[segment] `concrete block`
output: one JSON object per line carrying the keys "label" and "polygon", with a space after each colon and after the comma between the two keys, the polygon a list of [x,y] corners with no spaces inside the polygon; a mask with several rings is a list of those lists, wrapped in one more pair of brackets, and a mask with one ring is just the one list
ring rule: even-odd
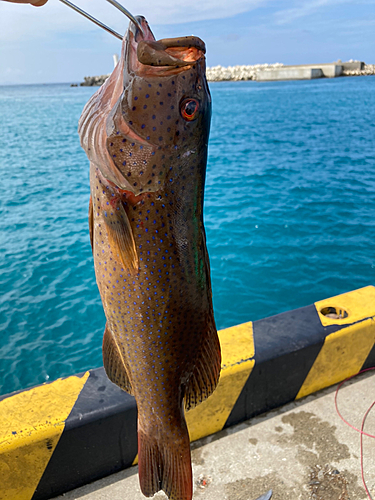
{"label": "concrete block", "polygon": [[330,78],[341,76],[343,72],[343,65],[332,64],[330,65],[322,65],[321,68],[322,71],[324,76]]}
{"label": "concrete block", "polygon": [[257,74],[257,81],[266,81],[289,80],[304,80],[309,79],[320,78],[324,76],[322,70],[318,68],[290,66],[291,67],[283,67],[279,68],[269,69],[260,70]]}
{"label": "concrete block", "polygon": [[335,77],[341,76],[343,72],[343,68],[342,63],[321,63],[317,64],[311,64],[292,66],[284,66],[283,69],[296,70],[301,70],[320,69],[322,73],[321,77],[322,76],[330,78]]}
{"label": "concrete block", "polygon": [[361,61],[350,61],[342,63],[343,69],[345,71],[353,71],[358,70],[360,71],[364,69],[365,63]]}

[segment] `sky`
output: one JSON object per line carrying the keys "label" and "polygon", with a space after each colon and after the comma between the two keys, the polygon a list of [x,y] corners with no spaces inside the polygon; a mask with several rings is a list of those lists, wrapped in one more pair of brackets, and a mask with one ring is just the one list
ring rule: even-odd
{"label": "sky", "polygon": [[[121,0],[122,4],[135,15],[144,15],[150,24],[156,38],[174,37],[194,34],[203,39],[207,45],[207,66],[267,63],[301,64],[317,63],[356,59],[375,64],[375,0],[180,0]],[[45,6],[36,8],[29,5],[13,4],[0,0],[0,85],[42,83],[81,82],[84,76],[106,74],[113,70],[113,54],[120,53],[121,42],[64,5],[58,0],[49,0]],[[125,33],[128,25],[128,19],[105,0],[73,0],[79,6],[120,33]]]}

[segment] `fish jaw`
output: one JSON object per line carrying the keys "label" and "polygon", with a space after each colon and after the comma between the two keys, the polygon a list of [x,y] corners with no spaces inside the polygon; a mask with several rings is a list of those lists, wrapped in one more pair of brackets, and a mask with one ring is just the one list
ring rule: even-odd
{"label": "fish jaw", "polygon": [[130,76],[135,74],[139,76],[166,76],[178,73],[187,69],[186,66],[191,66],[198,61],[204,58],[206,50],[204,42],[200,38],[193,36],[187,36],[176,38],[163,39],[156,41],[147,21],[143,16],[135,17],[142,28],[143,33],[131,22],[123,41],[124,57],[127,62],[124,74],[124,87],[126,87]]}

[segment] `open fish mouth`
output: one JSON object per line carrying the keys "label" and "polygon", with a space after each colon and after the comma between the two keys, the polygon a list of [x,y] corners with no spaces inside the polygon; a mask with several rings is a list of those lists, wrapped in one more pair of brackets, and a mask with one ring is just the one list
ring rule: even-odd
{"label": "open fish mouth", "polygon": [[178,73],[187,69],[196,62],[204,57],[206,50],[204,42],[200,38],[193,36],[189,36],[156,40],[146,20],[143,16],[137,16],[136,19],[142,27],[143,33],[134,23],[130,23],[129,29],[126,36],[127,50],[128,72],[132,72],[138,75],[147,76],[157,75],[164,76]]}

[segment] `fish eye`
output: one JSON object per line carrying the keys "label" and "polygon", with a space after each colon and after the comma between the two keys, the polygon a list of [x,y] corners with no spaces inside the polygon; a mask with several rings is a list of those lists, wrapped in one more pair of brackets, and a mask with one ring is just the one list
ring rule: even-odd
{"label": "fish eye", "polygon": [[187,98],[182,101],[180,107],[181,114],[183,118],[187,121],[191,121],[195,119],[199,108],[199,102],[195,99],[191,98]]}

